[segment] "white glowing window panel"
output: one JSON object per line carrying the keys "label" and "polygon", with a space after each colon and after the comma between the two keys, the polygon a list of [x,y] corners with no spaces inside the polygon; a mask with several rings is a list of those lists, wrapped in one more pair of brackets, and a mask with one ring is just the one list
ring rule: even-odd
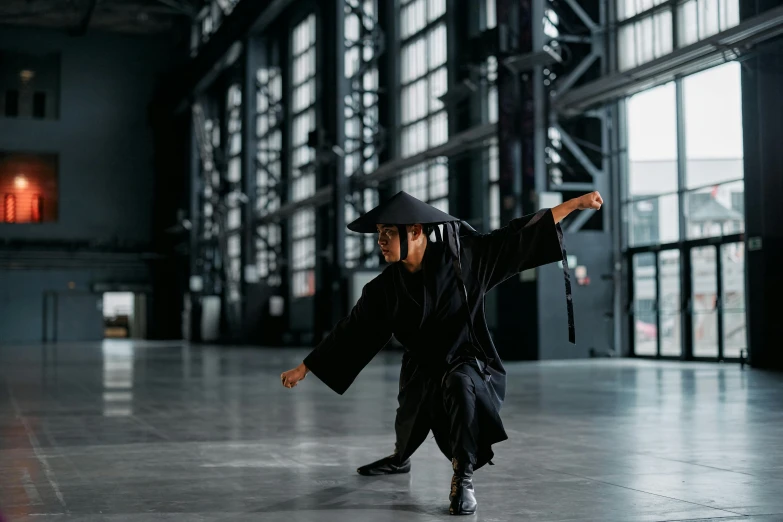
{"label": "white glowing window panel", "polygon": [[559,22],[559,18],[555,11],[551,9],[546,9],[545,12],[543,21],[544,25],[544,34],[552,38],[558,37],[560,33],[558,28]]}
{"label": "white glowing window panel", "polygon": [[[225,175],[227,181],[232,184],[239,184],[242,180],[242,134],[241,115],[242,93],[240,86],[238,84],[234,84],[229,87],[226,95],[227,125],[227,148],[226,152],[229,158],[227,168]],[[228,228],[234,228],[231,217],[229,214],[229,221]]]}
{"label": "white glowing window panel", "polygon": [[[283,108],[282,103],[282,76],[279,67],[261,67],[256,74],[258,89],[256,95],[256,110],[257,114],[256,129],[257,146],[256,163],[256,195],[255,212],[260,217],[280,209],[281,198],[278,190],[282,174],[281,156],[282,152],[282,131],[280,126]],[[256,270],[259,278],[272,288],[280,285],[278,258],[281,247],[280,225],[269,223],[257,227],[255,244],[256,250]]]}
{"label": "white glowing window panel", "polygon": [[292,143],[291,158],[291,199],[296,202],[314,195],[316,189],[315,174],[312,167],[315,159],[315,152],[308,144],[309,133],[316,129],[315,105],[316,101],[316,18],[312,13],[294,28],[292,36],[292,55],[291,59],[292,79],[292,110],[293,114],[291,139]]}
{"label": "white glowing window panel", "polygon": [[672,10],[663,10],[634,22],[621,26],[618,31],[618,66],[620,70],[626,70],[643,64],[670,53],[673,49]]}
{"label": "white glowing window panel", "polygon": [[399,181],[400,190],[404,191],[417,198],[447,212],[448,206],[448,166],[445,158],[439,158],[409,168],[404,171]]}
{"label": "white glowing window panel", "polygon": [[681,47],[691,44],[717,33],[738,25],[740,21],[739,0],[688,0],[678,4],[678,42]]}
{"label": "white glowing window panel", "polygon": [[230,208],[228,215],[228,229],[233,230],[237,229],[241,227],[241,208]]}
{"label": "white glowing window panel", "polygon": [[228,175],[227,177],[228,181],[235,183],[241,181],[241,158],[237,157],[229,159],[228,171]]}
{"label": "white glowing window panel", "polygon": [[487,90],[486,103],[486,118],[487,122],[492,123],[497,122],[499,109],[498,102],[498,92],[496,82],[497,81],[498,65],[497,58],[493,56],[489,56],[486,63],[487,73],[487,80],[490,84]]}
{"label": "white glowing window panel", "polygon": [[229,257],[233,258],[237,257],[241,255],[241,241],[239,235],[231,235],[228,239],[228,253]]}
{"label": "white glowing window panel", "polygon": [[667,1],[668,0],[617,0],[617,16],[618,20],[624,20],[641,14]]}
{"label": "white glowing window panel", "polygon": [[314,281],[315,253],[315,210],[310,208],[297,211],[291,219],[292,249],[292,292],[295,298],[314,294]]}
{"label": "white glowing window panel", "polygon": [[489,182],[488,203],[489,226],[490,230],[494,230],[500,227],[500,199],[499,176],[499,151],[497,141],[493,140],[487,151],[487,181]]}
{"label": "white glowing window panel", "polygon": [[400,50],[400,76],[401,84],[399,105],[400,109],[400,155],[406,158],[448,141],[448,118],[443,104],[438,98],[446,94],[448,87],[446,62],[447,58],[447,30],[445,22],[446,4],[445,0],[410,0],[402,3],[399,12],[402,43]]}
{"label": "white glowing window panel", "polygon": [[[378,22],[376,0],[363,0],[353,3],[354,8],[346,13],[344,34],[346,42],[345,63],[345,76],[350,86],[345,105],[344,173],[346,177],[360,176],[374,172],[379,167],[379,158],[373,142],[378,138],[379,122],[378,99],[379,78],[377,66],[373,61],[374,46],[368,45]],[[361,266],[373,267],[378,265],[377,247],[374,237],[348,232],[345,238],[345,261],[347,269]],[[349,196],[354,203],[345,203],[344,208],[345,222],[349,223],[358,218],[361,212],[366,212],[378,204],[377,189],[357,189]],[[418,7],[403,5],[407,13],[413,13]]]}
{"label": "white glowing window panel", "polygon": [[491,29],[497,26],[496,4],[496,0],[483,0],[484,14],[484,29]]}

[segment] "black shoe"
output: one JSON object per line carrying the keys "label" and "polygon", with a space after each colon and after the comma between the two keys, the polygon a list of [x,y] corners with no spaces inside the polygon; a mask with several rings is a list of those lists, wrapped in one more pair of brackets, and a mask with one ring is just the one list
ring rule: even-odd
{"label": "black shoe", "polygon": [[472,481],[473,471],[473,464],[468,461],[460,461],[453,457],[452,462],[454,473],[452,479],[450,496],[449,494],[450,504],[449,511],[451,515],[470,515],[476,513],[477,505]]}
{"label": "black shoe", "polygon": [[386,475],[408,473],[411,468],[411,462],[410,457],[400,464],[398,454],[394,454],[374,462],[361,467],[357,469],[358,473],[365,476],[369,476]]}

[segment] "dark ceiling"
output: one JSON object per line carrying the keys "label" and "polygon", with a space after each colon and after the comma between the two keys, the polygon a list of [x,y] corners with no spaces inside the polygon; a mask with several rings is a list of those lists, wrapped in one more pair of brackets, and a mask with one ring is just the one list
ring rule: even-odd
{"label": "dark ceiling", "polygon": [[83,34],[90,30],[97,30],[138,34],[151,34],[167,32],[186,23],[194,17],[203,4],[203,0],[0,0],[0,25],[9,25],[52,28],[63,30],[76,34]]}

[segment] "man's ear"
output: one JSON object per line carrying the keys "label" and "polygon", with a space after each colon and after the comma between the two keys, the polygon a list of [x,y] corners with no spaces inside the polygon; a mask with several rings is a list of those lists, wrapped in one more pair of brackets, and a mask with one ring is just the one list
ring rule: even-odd
{"label": "man's ear", "polygon": [[416,224],[408,226],[410,231],[411,231],[414,240],[418,239],[421,234],[422,234],[423,230],[423,228],[421,224]]}

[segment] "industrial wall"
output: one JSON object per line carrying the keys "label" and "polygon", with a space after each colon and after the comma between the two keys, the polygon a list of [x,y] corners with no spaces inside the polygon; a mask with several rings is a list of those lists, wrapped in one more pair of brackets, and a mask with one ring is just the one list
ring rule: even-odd
{"label": "industrial wall", "polygon": [[[150,250],[152,239],[155,179],[153,135],[149,115],[149,105],[158,81],[171,59],[174,47],[165,38],[124,36],[91,32],[81,38],[54,31],[4,28],[0,34],[0,50],[37,54],[60,53],[60,86],[59,119],[42,120],[0,117],[0,150],[7,152],[41,152],[57,154],[59,207],[57,222],[29,224],[0,224],[0,343],[41,340],[45,292],[91,292],[95,283],[150,284],[150,269],[143,253]],[[96,317],[95,299],[71,299],[71,307],[83,307],[81,312],[73,311],[73,318]],[[72,332],[67,327],[59,334],[74,341],[94,337],[74,320]]]}
{"label": "industrial wall", "polygon": [[[614,318],[608,315],[612,312],[613,295],[611,233],[584,231],[574,234],[565,233],[564,240],[569,258],[576,257],[576,266],[570,266],[576,334],[576,345],[571,345],[568,340],[566,301],[563,269],[555,263],[537,269],[538,297],[539,355],[540,360],[586,358],[591,356],[591,350],[596,355],[605,355],[608,350],[615,349],[612,330]],[[577,266],[584,266],[589,281],[583,280],[581,285],[577,277]]]}
{"label": "industrial wall", "polygon": [[0,225],[0,238],[81,239],[146,243],[150,242],[154,175],[153,168],[153,146],[148,115],[148,107],[158,76],[168,63],[167,42],[148,37],[137,38],[97,33],[76,38],[57,32],[4,28],[0,33],[0,49],[33,54],[59,52],[61,57],[60,92],[60,116],[58,120],[44,120],[0,118],[0,150],[56,153],[59,157],[59,222],[30,225]]}

